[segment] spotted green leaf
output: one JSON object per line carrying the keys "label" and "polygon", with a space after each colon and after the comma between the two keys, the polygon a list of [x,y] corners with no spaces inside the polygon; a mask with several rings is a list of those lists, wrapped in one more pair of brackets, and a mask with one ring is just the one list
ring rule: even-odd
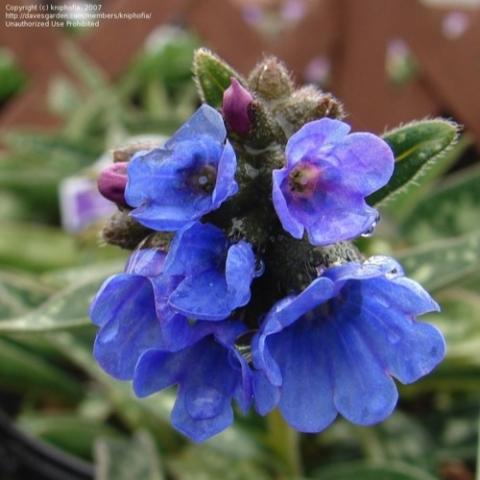
{"label": "spotted green leaf", "polygon": [[15,317],[24,314],[33,308],[38,306],[50,296],[53,292],[51,288],[39,282],[35,276],[23,273],[0,271],[0,319]]}
{"label": "spotted green leaf", "polygon": [[0,333],[25,332],[42,332],[67,329],[91,324],[88,315],[89,305],[93,297],[106,277],[105,270],[101,270],[85,281],[69,286],[50,297],[47,301],[35,309],[30,311],[23,315],[16,317],[0,321]]}
{"label": "spotted green leaf", "polygon": [[354,463],[345,463],[325,468],[318,472],[313,478],[317,478],[323,480],[412,480],[433,480],[436,478],[429,473],[414,466],[402,463],[390,462],[388,465],[384,464],[378,465],[356,462]]}
{"label": "spotted green leaf", "polygon": [[478,230],[470,234],[459,237],[436,241],[408,250],[397,255],[409,276],[418,281],[429,291],[437,290],[451,285],[468,275],[480,270],[480,231]]}
{"label": "spotted green leaf", "polygon": [[95,446],[96,470],[96,480],[130,480],[134,479],[151,480],[163,480],[163,475],[157,450],[152,437],[146,432],[138,432],[130,441],[118,439],[108,438],[99,439]]}
{"label": "spotted green leaf", "polygon": [[437,158],[456,142],[458,131],[458,125],[452,122],[441,119],[414,122],[390,131],[384,134],[383,138],[391,147],[395,156],[395,167],[393,175],[388,184],[368,198],[368,203],[372,205],[383,203],[393,195],[405,194],[412,183],[433,165]]}
{"label": "spotted green leaf", "polygon": [[474,166],[451,176],[421,201],[401,226],[401,230],[411,242],[419,243],[439,237],[461,235],[472,231],[478,228],[478,215],[480,204],[480,166]]}

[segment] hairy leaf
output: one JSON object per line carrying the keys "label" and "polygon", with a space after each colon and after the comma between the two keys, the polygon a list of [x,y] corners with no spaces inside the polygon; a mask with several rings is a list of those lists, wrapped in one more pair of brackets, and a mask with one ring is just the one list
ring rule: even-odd
{"label": "hairy leaf", "polygon": [[384,202],[394,194],[406,193],[409,185],[425,172],[446,149],[454,144],[457,138],[458,127],[455,123],[441,119],[414,122],[390,131],[384,134],[383,138],[391,147],[395,156],[395,169],[393,175],[388,184],[368,198],[368,203],[374,206]]}
{"label": "hairy leaf", "polygon": [[245,84],[245,80],[232,68],[212,52],[206,49],[202,48],[195,51],[194,57],[193,68],[195,79],[200,96],[203,101],[216,108],[221,107],[224,92],[230,85],[230,77],[236,77],[241,83]]}

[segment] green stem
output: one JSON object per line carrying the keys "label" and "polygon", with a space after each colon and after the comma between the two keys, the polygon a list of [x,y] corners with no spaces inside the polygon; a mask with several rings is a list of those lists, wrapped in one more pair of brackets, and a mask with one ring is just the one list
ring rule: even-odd
{"label": "green stem", "polygon": [[300,438],[298,432],[289,427],[277,409],[267,416],[268,434],[268,440],[270,446],[282,462],[285,468],[285,477],[292,480],[300,478],[302,473],[299,443]]}

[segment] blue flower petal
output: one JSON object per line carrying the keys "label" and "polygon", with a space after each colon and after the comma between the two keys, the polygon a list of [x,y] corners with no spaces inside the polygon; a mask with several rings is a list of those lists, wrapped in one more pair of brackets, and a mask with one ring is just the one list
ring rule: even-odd
{"label": "blue flower petal", "polygon": [[[113,279],[109,284],[109,288],[96,300],[93,310],[93,316],[105,310],[107,304],[112,310],[110,317],[102,326],[97,335],[94,346],[94,356],[101,367],[113,377],[123,380],[131,379],[137,360],[143,352],[151,348],[157,348],[163,345],[163,339],[159,320],[156,318],[153,293],[150,283],[146,278],[132,275],[121,275],[116,283]],[[120,287],[123,298],[120,303],[116,297],[115,284]]]}
{"label": "blue flower petal", "polygon": [[239,368],[236,370],[240,373],[242,381],[237,383],[234,393],[234,398],[243,414],[248,414],[247,413],[251,406],[253,401],[253,385],[252,387],[253,376],[251,370],[243,356],[236,350],[231,353],[230,365],[236,365],[238,361]]}
{"label": "blue flower petal", "polygon": [[225,270],[225,274],[228,293],[228,302],[231,310],[247,304],[250,300],[251,295],[250,290],[250,285],[255,273],[255,256],[252,248],[250,244],[244,241],[241,241],[236,244],[231,246],[228,251],[227,256]]}
{"label": "blue flower petal", "polygon": [[157,166],[164,163],[168,165],[169,152],[162,148],[156,148],[151,150],[137,152],[132,158],[128,164],[127,168],[128,178],[125,193],[125,199],[128,204],[133,207],[137,207],[143,204],[146,198],[153,198],[156,194],[158,188],[157,184],[159,181],[163,185],[168,186],[173,182],[175,170],[171,164],[169,170],[159,177],[157,173]]}
{"label": "blue flower petal", "polygon": [[295,299],[285,303],[280,303],[270,311],[275,315],[269,314],[266,319],[266,330],[269,334],[273,332],[272,328],[267,325],[272,321],[277,321],[281,324],[282,328],[286,327],[311,310],[313,305],[318,305],[325,302],[332,297],[335,291],[333,283],[327,278],[323,277],[319,277],[303,290]]}
{"label": "blue flower petal", "polygon": [[165,261],[164,272],[170,275],[195,275],[214,268],[214,266],[223,261],[228,244],[225,234],[218,228],[210,224],[203,224],[196,222],[186,226],[177,232],[170,246],[168,254]]}
{"label": "blue flower petal", "polygon": [[[405,308],[414,303],[413,299],[419,299],[420,305],[426,299],[416,296],[416,290],[408,290],[414,294],[409,297],[404,284],[393,281],[388,286],[388,281],[384,279],[375,279],[362,282],[353,282],[349,289],[349,302],[344,306],[346,310],[345,316],[349,315],[363,340],[376,354],[388,372],[397,378],[403,383],[411,383],[431,372],[443,359],[445,355],[445,340],[437,328],[431,325],[413,320],[411,314],[405,313]],[[350,315],[353,309],[359,312],[354,316]],[[406,303],[402,305],[402,299],[408,299]],[[434,310],[434,304],[428,311]]]}
{"label": "blue flower petal", "polygon": [[274,386],[268,379],[262,371],[255,371],[253,374],[252,385],[256,412],[263,416],[270,412],[277,406],[280,399],[280,390],[278,386]]}
{"label": "blue flower petal", "polygon": [[334,145],[344,139],[350,130],[350,126],[342,121],[328,118],[322,118],[322,119],[310,122],[304,125],[300,130],[290,137],[286,147],[286,155],[289,167],[293,166],[305,156],[311,152],[317,152],[321,146],[325,146]]}
{"label": "blue flower petal", "polygon": [[377,136],[370,133],[354,133],[349,135],[339,144],[334,148],[331,155],[337,159],[342,172],[342,183],[347,188],[361,193],[364,195],[369,195],[385,185],[393,174],[394,165],[395,159],[392,151],[388,144]]}
{"label": "blue flower petal", "polygon": [[280,170],[273,170],[272,175],[273,188],[272,189],[272,198],[274,207],[278,217],[282,224],[283,229],[291,234],[294,238],[301,239],[304,233],[304,227],[300,221],[290,212],[285,196],[280,187],[287,176],[289,172],[285,169]]}
{"label": "blue flower petal", "polygon": [[328,338],[328,353],[332,367],[332,376],[334,380],[334,402],[338,412],[353,423],[364,425],[370,425],[382,421],[391,414],[397,402],[398,394],[396,387],[393,381],[387,374],[384,367],[365,342],[348,318],[336,318],[333,322],[325,322],[324,333]]}
{"label": "blue flower petal", "polygon": [[391,282],[396,286],[394,294],[390,296],[390,303],[403,312],[415,315],[421,315],[428,312],[440,311],[440,307],[437,302],[435,302],[425,289],[415,281],[405,277],[398,277],[391,280]]}
{"label": "blue flower petal", "polygon": [[185,208],[181,207],[170,207],[160,206],[153,204],[148,204],[141,207],[139,207],[130,213],[133,218],[146,227],[157,231],[168,232],[175,231],[181,228],[192,220],[195,216],[195,210],[189,205],[185,204]]}
{"label": "blue flower petal", "polygon": [[234,195],[238,192],[238,185],[235,179],[237,164],[235,153],[231,144],[227,141],[225,145],[224,150],[220,158],[218,165],[216,185],[212,194],[212,204],[214,208],[218,208],[226,199]]}
{"label": "blue flower petal", "polygon": [[129,299],[128,295],[132,288],[132,280],[130,275],[124,274],[120,274],[112,276],[105,280],[90,305],[89,315],[94,325],[103,326],[111,320],[115,318],[119,310],[124,309]]}
{"label": "blue flower petal", "polygon": [[402,277],[404,272],[400,264],[392,258],[384,256],[373,256],[362,262],[350,262],[340,265],[332,267],[325,271],[322,275],[332,280],[339,289],[343,286],[346,281],[354,279],[361,280],[372,278],[387,278],[388,281]]}
{"label": "blue flower petal", "polygon": [[149,350],[143,353],[137,364],[133,381],[133,385],[134,391],[137,397],[142,398],[174,385],[178,382],[182,375],[190,357],[190,352],[188,349],[175,353],[158,350]]}
{"label": "blue flower petal", "polygon": [[[178,397],[173,410],[171,419],[173,427],[195,442],[202,442],[228,428],[233,423],[233,411],[231,405],[224,400],[219,404],[217,414],[209,418],[200,418],[196,419],[192,417],[191,412],[192,407],[189,405],[186,394],[180,389],[178,393]],[[213,393],[205,388],[205,396],[219,395],[218,392]],[[202,394],[199,390],[196,394]]]}
{"label": "blue flower petal", "polygon": [[139,275],[147,277],[154,277],[160,275],[163,271],[166,254],[164,251],[158,249],[146,248],[139,248],[130,255],[125,269],[126,273]]}
{"label": "blue flower petal", "polygon": [[193,277],[188,277],[182,281],[169,298],[169,304],[177,311],[188,317],[203,320],[218,321],[229,317],[232,309],[229,302],[227,286],[224,275],[220,272],[212,270]]}
{"label": "blue flower petal", "polygon": [[340,208],[336,201],[338,198],[333,197],[326,201],[320,219],[309,225],[306,228],[309,240],[312,245],[323,246],[333,244],[340,240],[351,240],[360,234],[370,230],[378,218],[378,214],[377,210],[367,205],[363,200],[359,200],[356,204],[351,204],[350,207],[344,203]]}
{"label": "blue flower petal", "polygon": [[172,138],[167,141],[164,148],[174,148],[176,144],[188,140],[198,135],[206,135],[210,136],[219,143],[224,143],[226,136],[226,130],[222,116],[213,108],[206,104],[202,104],[187,122],[174,134]]}
{"label": "blue flower petal", "polygon": [[281,412],[288,423],[296,429],[303,432],[319,432],[331,424],[338,414],[333,401],[333,387],[331,375],[331,367],[328,352],[328,343],[331,339],[325,333],[322,325],[315,322],[302,320],[283,331],[281,335],[272,335],[267,341],[269,350],[278,363],[282,377],[281,396],[279,406]]}
{"label": "blue flower petal", "polygon": [[[232,356],[232,345],[222,345],[210,335],[186,349],[176,352],[149,351],[144,353],[137,364],[134,381],[134,388],[137,396],[145,396],[174,384],[179,384],[176,403],[172,412],[172,423],[175,428],[195,441],[202,441],[228,427],[233,421],[231,402],[234,395],[238,394],[239,385],[243,383],[243,371],[237,357]],[[236,325],[230,326],[236,331]]]}

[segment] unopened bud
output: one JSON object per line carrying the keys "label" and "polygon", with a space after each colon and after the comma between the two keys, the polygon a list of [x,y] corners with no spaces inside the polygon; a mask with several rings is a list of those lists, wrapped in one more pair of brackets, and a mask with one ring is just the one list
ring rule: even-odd
{"label": "unopened bud", "polygon": [[158,140],[153,141],[148,141],[136,142],[126,146],[113,150],[113,159],[114,163],[128,162],[137,152],[145,150],[150,150],[154,148],[158,147],[162,145],[166,139],[159,136]]}
{"label": "unopened bud", "polygon": [[97,181],[98,189],[101,194],[110,201],[122,206],[127,206],[124,195],[127,181],[127,175],[126,171],[128,163],[126,162],[118,162],[110,165],[101,171]]}
{"label": "unopened bud", "polygon": [[250,107],[253,101],[253,97],[250,92],[241,85],[238,80],[232,77],[230,86],[225,91],[223,97],[222,112],[226,123],[230,130],[240,135],[246,135],[250,130],[251,124],[250,111]]}
{"label": "unopened bud", "polygon": [[294,86],[290,75],[285,65],[275,57],[271,56],[266,58],[255,67],[250,74],[248,79],[250,87],[263,98],[267,100],[271,100],[285,98],[293,92]]}
{"label": "unopened bud", "polygon": [[295,91],[291,96],[275,105],[273,112],[274,116],[281,125],[288,136],[296,132],[306,123],[326,117],[340,119],[344,117],[344,113],[342,105],[333,95],[323,92],[312,86],[308,86]]}
{"label": "unopened bud", "polygon": [[115,245],[125,249],[132,250],[153,231],[141,225],[134,219],[130,216],[128,211],[123,211],[117,211],[108,221],[105,225],[102,231],[102,237],[105,242],[111,245]]}

